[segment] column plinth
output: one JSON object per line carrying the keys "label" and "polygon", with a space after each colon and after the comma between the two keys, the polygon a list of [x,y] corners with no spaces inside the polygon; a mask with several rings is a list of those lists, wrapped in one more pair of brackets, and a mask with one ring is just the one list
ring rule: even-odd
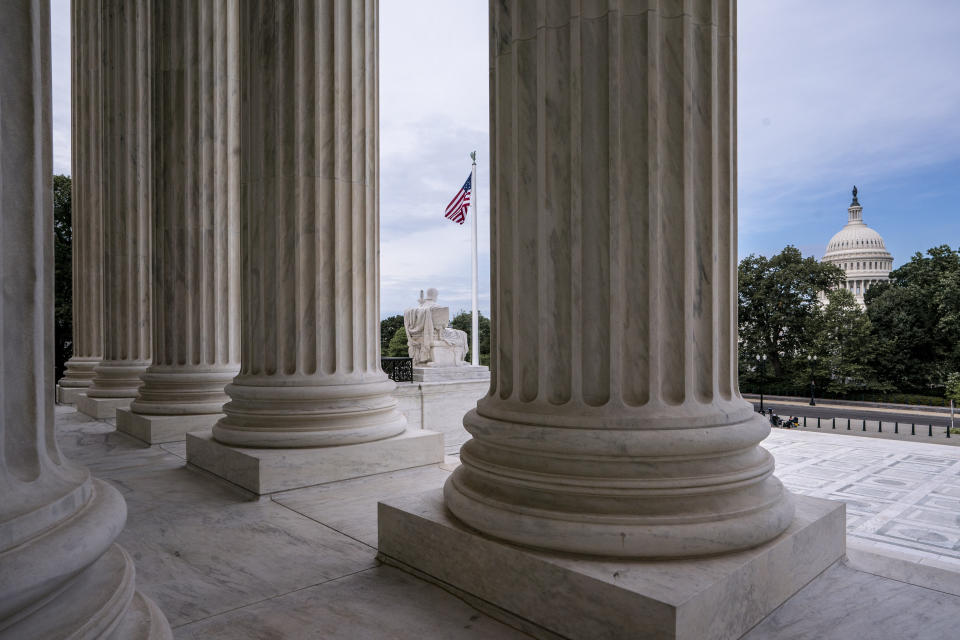
{"label": "column plinth", "polygon": [[151,313],[151,223],[150,150],[152,145],[150,115],[151,61],[151,34],[148,1],[102,0],[103,19],[100,52],[102,56],[102,159],[101,176],[103,211],[103,360],[97,365],[92,383],[77,403],[78,410],[95,418],[112,418],[117,409],[128,407],[142,383],[140,378],[152,360],[150,339]]}
{"label": "column plinth", "polygon": [[222,415],[222,406],[228,399],[223,389],[240,369],[239,314],[239,98],[236,0],[216,0],[198,3],[191,0],[175,0],[153,4],[154,54],[154,81],[152,92],[155,139],[152,158],[152,174],[154,178],[152,364],[141,377],[143,384],[129,410],[118,410],[117,429],[151,443],[183,440],[187,431],[211,427]]}
{"label": "column plinth", "polygon": [[[770,427],[740,395],[737,380],[737,296],[735,0],[702,0],[650,3],[540,3],[505,0],[491,3],[491,387],[463,421],[473,438],[462,446],[459,466],[444,485],[442,509],[436,495],[381,505],[380,552],[384,560],[412,567],[567,637],[737,637],[843,553],[842,508],[803,502],[804,516],[795,523],[797,502],[774,475],[774,459],[760,444]],[[553,606],[532,595],[539,585],[562,583],[572,596]],[[416,551],[413,538],[430,539],[434,557],[465,559],[455,567]],[[723,555],[704,572],[683,558]],[[789,580],[761,575],[766,566],[788,567]],[[822,549],[795,551],[824,534],[829,538]],[[485,581],[492,571],[505,593],[495,594]],[[751,611],[737,620],[721,619],[721,611]]]}
{"label": "column plinth", "polygon": [[[303,2],[295,4],[253,1],[240,4],[240,39],[247,43],[240,53],[241,121],[241,281],[242,293],[241,372],[226,389],[229,399],[222,418],[208,434],[187,435],[188,460],[261,494],[331,480],[329,465],[337,467],[335,480],[370,473],[370,451],[377,451],[376,470],[383,471],[442,461],[442,435],[430,432],[405,433],[406,422],[392,394],[395,386],[379,368],[379,335],[377,49],[377,1],[368,0],[349,3]],[[269,469],[294,455],[302,462],[284,478],[269,477]],[[255,470],[250,477],[236,470],[244,465]]]}
{"label": "column plinth", "polygon": [[[4,98],[0,124],[3,153],[0,162],[0,255],[0,325],[4,329],[0,347],[0,378],[4,385],[0,398],[0,581],[0,636],[6,638],[83,639],[113,636],[135,639],[172,639],[172,634],[162,612],[135,590],[133,561],[114,541],[125,524],[126,507],[120,492],[63,458],[55,439],[52,375],[53,337],[52,156],[49,3],[44,0],[32,0],[7,4],[0,26],[0,91]],[[85,29],[100,18],[98,3],[74,0],[72,16],[74,34]],[[74,77],[74,91],[81,94],[93,90],[83,77]],[[91,38],[75,38],[74,47],[90,47]],[[80,59],[94,60],[89,51],[81,51]]]}

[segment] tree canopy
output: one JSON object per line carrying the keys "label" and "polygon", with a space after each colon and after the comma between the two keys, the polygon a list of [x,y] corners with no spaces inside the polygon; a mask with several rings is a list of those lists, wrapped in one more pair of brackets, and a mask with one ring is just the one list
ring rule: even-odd
{"label": "tree canopy", "polygon": [[833,265],[822,263],[811,257],[804,258],[796,247],[787,246],[783,251],[769,258],[763,256],[751,255],[741,261],[738,268],[739,285],[738,304],[741,360],[753,361],[758,356],[767,356],[767,364],[778,378],[787,376],[791,362],[799,357],[805,357],[810,349],[810,337],[808,331],[814,318],[822,310],[819,296],[836,287],[843,281],[843,271]]}
{"label": "tree canopy", "polygon": [[382,319],[380,325],[381,353],[384,357],[389,355],[389,345],[397,330],[404,327],[404,320],[403,315],[399,314]]}
{"label": "tree canopy", "polygon": [[385,355],[389,357],[408,357],[408,348],[407,335],[404,326],[401,325],[395,332],[388,344],[388,347]]}
{"label": "tree canopy", "polygon": [[66,362],[73,354],[72,329],[72,217],[71,177],[64,175],[53,175],[54,255],[54,303],[55,379],[59,380],[63,374]]}
{"label": "tree canopy", "polygon": [[[489,364],[490,348],[490,320],[478,311],[478,334],[480,358],[480,363],[485,365]],[[468,351],[465,358],[469,363],[472,357],[470,349],[472,349],[472,314],[468,311],[461,311],[450,321],[450,326],[466,332],[468,336]]]}
{"label": "tree canopy", "polygon": [[877,345],[875,365],[884,381],[919,392],[930,392],[943,389],[949,372],[960,371],[960,252],[943,245],[929,249],[926,254],[916,253],[909,262],[890,273],[890,282],[876,286],[867,292],[865,298]]}
{"label": "tree canopy", "polygon": [[913,256],[909,262],[890,273],[890,282],[876,284],[865,293],[866,310],[859,307],[850,291],[840,286],[844,278],[842,270],[803,256],[792,245],[770,258],[752,255],[739,262],[740,383],[754,389],[760,381],[799,392],[814,380],[819,388],[840,395],[862,392],[894,392],[942,396],[947,389],[948,374],[960,371],[960,253],[944,245]]}

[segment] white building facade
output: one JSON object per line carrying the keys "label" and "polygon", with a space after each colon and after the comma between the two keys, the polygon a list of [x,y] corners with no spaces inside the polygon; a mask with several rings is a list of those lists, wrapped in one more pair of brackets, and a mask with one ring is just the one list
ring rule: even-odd
{"label": "white building facade", "polygon": [[860,306],[864,307],[864,293],[876,283],[888,281],[893,262],[892,255],[886,250],[884,241],[878,232],[870,228],[863,222],[862,207],[858,201],[856,185],[854,185],[852,202],[848,208],[848,222],[830,241],[821,262],[833,264],[843,270],[846,275],[845,287],[852,292]]}

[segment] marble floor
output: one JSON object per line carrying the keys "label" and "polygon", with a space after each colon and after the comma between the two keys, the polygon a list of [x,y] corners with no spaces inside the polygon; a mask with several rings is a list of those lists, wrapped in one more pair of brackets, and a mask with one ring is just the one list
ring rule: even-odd
{"label": "marble floor", "polygon": [[[522,638],[531,637],[490,617],[438,587],[377,562],[377,501],[439,488],[458,461],[452,456],[443,464],[289,491],[262,499],[186,465],[184,443],[149,447],[115,431],[111,421],[95,421],[65,406],[57,406],[58,439],[65,453],[115,485],[126,497],[129,512],[126,528],[118,540],[136,559],[138,587],[162,607],[179,639],[237,640],[411,638]],[[953,637],[960,610],[960,519],[960,450],[928,444],[853,438],[832,434],[775,430],[766,443],[777,459],[779,474],[794,491],[848,502],[849,545],[865,552],[833,566],[744,636],[749,640],[797,638],[928,639]]]}
{"label": "marble floor", "polygon": [[882,549],[889,554],[960,571],[960,449],[936,444],[852,437],[833,433],[775,429],[764,444],[775,456],[778,476],[794,492],[818,497],[844,501],[847,505],[848,540]]}

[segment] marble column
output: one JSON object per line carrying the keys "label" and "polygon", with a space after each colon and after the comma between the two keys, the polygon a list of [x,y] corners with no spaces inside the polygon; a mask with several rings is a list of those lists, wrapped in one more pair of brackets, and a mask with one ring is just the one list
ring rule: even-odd
{"label": "marble column", "polygon": [[[798,503],[774,475],[774,458],[760,446],[770,427],[740,395],[737,379],[737,293],[735,0],[704,0],[529,2],[525,0],[491,0],[491,387],[463,422],[473,437],[461,447],[460,465],[446,481],[442,496],[424,495],[380,505],[380,555],[386,561],[413,568],[567,637],[735,638],[843,554],[842,506]],[[544,597],[543,584],[564,585]],[[823,531],[832,535],[817,549]]]}
{"label": "marble column", "polygon": [[152,37],[150,23],[150,0],[102,0],[103,21],[101,31],[103,133],[102,137],[103,267],[103,313],[104,353],[86,397],[78,398],[77,409],[95,418],[113,418],[117,408],[127,408],[137,394],[143,374],[151,361],[151,195],[150,174],[152,145],[150,111]]}
{"label": "marble column", "polygon": [[154,604],[135,590],[134,567],[130,556],[113,541],[125,525],[126,505],[118,491],[63,458],[54,436],[53,342],[52,149],[49,3],[45,0],[16,0],[5,3],[0,28],[0,200],[0,303],[0,495],[0,638],[69,638],[172,638],[168,623]]}
{"label": "marble column", "polygon": [[[224,407],[225,416],[206,438],[187,436],[189,461],[260,493],[443,460],[440,434],[405,431],[406,422],[392,393],[396,385],[381,371],[379,360],[379,269],[377,0],[309,0],[277,2],[265,0],[242,2],[240,8],[241,140],[241,373],[226,389],[231,401]],[[258,477],[237,477],[239,463],[227,464],[239,455],[257,457],[247,464]],[[269,479],[264,475],[275,462],[286,477]]]}
{"label": "marble column", "polygon": [[154,54],[153,103],[154,133],[152,174],[154,182],[153,261],[153,362],[142,377],[144,383],[129,410],[118,409],[118,429],[150,443],[183,440],[187,431],[212,427],[222,415],[222,406],[228,399],[223,388],[240,371],[239,304],[239,89],[238,85],[237,0],[172,0],[153,4]]}
{"label": "marble column", "polygon": [[72,178],[72,268],[73,354],[66,364],[66,370],[58,385],[58,401],[73,404],[92,382],[96,365],[100,362],[103,352],[102,313],[103,262],[101,182],[101,61],[99,48],[101,21],[100,0],[75,0],[71,6],[72,48],[71,98],[72,124],[71,168]]}
{"label": "marble column", "polygon": [[478,530],[519,544],[594,555],[666,557],[714,554],[755,546],[783,532],[794,513],[789,494],[774,476],[774,458],[758,445],[770,428],[740,395],[737,384],[735,80],[730,1],[714,2],[660,2],[660,11],[608,12],[606,3],[582,2],[582,15],[571,15],[571,3],[509,2],[492,14],[496,34],[491,84],[492,134],[492,379],[490,392],[463,421],[474,437],[461,448],[461,466],[445,485],[445,501],[454,515]]}

